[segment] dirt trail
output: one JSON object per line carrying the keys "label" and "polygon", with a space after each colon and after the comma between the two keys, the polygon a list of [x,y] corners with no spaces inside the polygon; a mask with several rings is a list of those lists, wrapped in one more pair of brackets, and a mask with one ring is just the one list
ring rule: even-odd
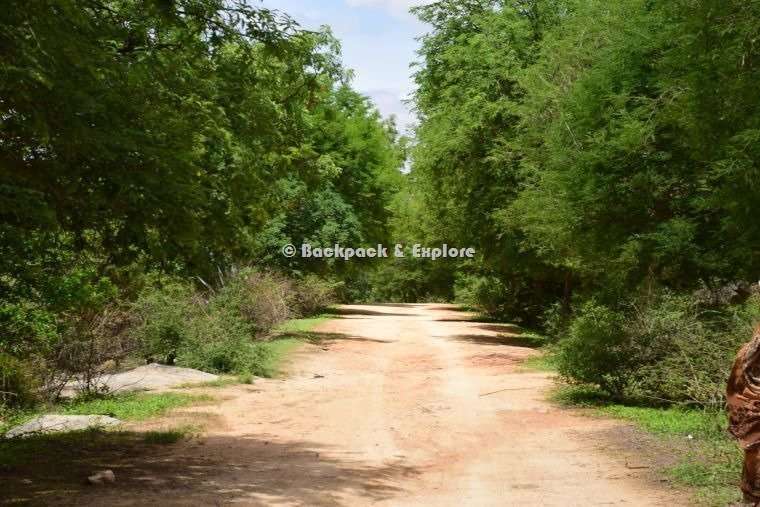
{"label": "dirt trail", "polygon": [[76,498],[79,504],[126,505],[219,505],[223,504],[297,506],[495,506],[688,505],[676,493],[649,479],[632,451],[609,449],[611,442],[602,435],[618,423],[592,419],[554,408],[542,399],[551,382],[546,374],[522,371],[517,364],[535,352],[519,345],[519,339],[502,336],[511,327],[467,321],[449,305],[343,306],[340,316],[317,330],[332,338],[321,345],[307,347],[293,360],[291,376],[285,380],[258,381],[252,386],[237,386],[220,391],[226,400],[217,406],[197,408],[185,417],[209,422],[206,437],[170,447],[150,459],[116,464],[117,484],[111,489],[86,492]]}

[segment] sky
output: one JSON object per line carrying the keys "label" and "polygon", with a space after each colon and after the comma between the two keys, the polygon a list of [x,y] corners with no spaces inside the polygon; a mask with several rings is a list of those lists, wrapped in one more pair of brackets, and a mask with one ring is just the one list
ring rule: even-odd
{"label": "sky", "polygon": [[361,93],[370,96],[384,117],[395,115],[401,131],[416,120],[409,108],[403,102],[414,90],[410,64],[416,60],[415,50],[419,47],[415,38],[425,33],[425,26],[407,11],[411,6],[432,2],[429,0],[248,0],[252,6],[260,5],[285,12],[306,29],[316,29],[323,25],[330,25],[334,35],[341,41],[342,56],[345,67],[352,69],[355,73],[353,87]]}

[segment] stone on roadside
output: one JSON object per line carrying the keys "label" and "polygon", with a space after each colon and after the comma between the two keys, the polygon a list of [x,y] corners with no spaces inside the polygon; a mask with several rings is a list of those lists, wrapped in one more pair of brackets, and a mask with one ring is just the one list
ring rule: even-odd
{"label": "stone on roadside", "polygon": [[50,414],[37,417],[21,425],[14,427],[5,433],[5,438],[12,438],[28,436],[39,434],[83,430],[93,428],[100,428],[121,424],[120,420],[104,415],[66,415]]}
{"label": "stone on roadside", "polygon": [[[190,384],[196,384],[218,380],[219,376],[195,369],[157,364],[153,363],[124,372],[112,374],[105,374],[98,380],[97,384],[108,392],[112,393],[116,392],[145,391],[167,389]],[[68,383],[61,394],[62,397],[69,398],[76,396],[81,387],[76,380]]]}
{"label": "stone on roadside", "polygon": [[104,470],[96,472],[95,474],[89,476],[87,480],[88,483],[94,485],[100,485],[108,483],[115,483],[116,480],[115,475],[112,470]]}

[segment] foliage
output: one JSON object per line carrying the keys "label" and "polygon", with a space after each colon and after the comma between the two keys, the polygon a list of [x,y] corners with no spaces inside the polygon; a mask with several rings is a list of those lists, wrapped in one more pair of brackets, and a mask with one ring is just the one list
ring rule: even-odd
{"label": "foliage", "polygon": [[599,385],[610,394],[653,404],[683,403],[719,409],[723,407],[725,387],[735,352],[752,332],[749,323],[760,316],[760,301],[754,297],[745,303],[739,312],[713,311],[707,315],[702,314],[692,298],[665,293],[641,302],[625,312],[618,312],[594,302],[587,302],[574,318],[565,339],[559,343],[558,366],[560,373],[573,380]]}
{"label": "foliage", "polygon": [[756,43],[760,11],[754,2],[702,0],[659,3],[642,0],[611,2],[599,0],[470,0],[466,2],[442,1],[414,9],[432,30],[421,39],[415,100],[420,117],[405,187],[394,202],[394,228],[421,241],[457,243],[477,247],[478,259],[448,266],[453,278],[431,278],[420,265],[400,266],[408,273],[395,279],[420,293],[456,291],[457,299],[487,312],[542,327],[559,345],[559,370],[571,380],[597,384],[612,394],[654,403],[685,403],[716,407],[722,404],[724,382],[733,353],[750,335],[751,315],[742,309],[760,267],[758,222],[748,215],[756,208],[760,153],[756,149],[760,89],[750,83],[760,78],[760,47]]}
{"label": "foliage", "polygon": [[[328,30],[304,31],[286,15],[237,0],[85,0],[45,0],[33,3],[11,0],[0,12],[0,313],[0,355],[14,357],[14,379],[34,367],[59,384],[72,374],[97,375],[101,366],[127,351],[116,328],[133,329],[116,314],[135,312],[143,321],[133,336],[140,338],[145,355],[171,362],[184,352],[186,360],[220,369],[238,368],[231,358],[236,347],[243,346],[249,366],[266,354],[246,343],[252,334],[264,334],[291,312],[271,275],[226,283],[216,276],[255,259],[262,271],[276,267],[299,279],[309,273],[340,279],[345,266],[289,261],[279,253],[283,243],[380,241],[387,233],[388,205],[397,186],[403,152],[392,120],[383,120],[371,102],[350,87],[350,72],[341,67],[338,44]],[[328,303],[329,291],[311,278],[304,279],[312,289],[298,297],[306,312]],[[178,278],[208,281],[207,295]],[[180,344],[192,342],[205,345],[192,351]]]}
{"label": "foliage", "polygon": [[181,365],[215,373],[232,373],[242,376],[254,375],[268,377],[276,373],[276,365],[287,346],[284,338],[270,339],[273,332],[280,333],[296,330],[293,326],[311,327],[320,318],[287,320],[296,313],[319,309],[332,301],[332,284],[310,275],[302,280],[295,280],[273,272],[245,268],[233,270],[220,278],[224,284],[216,289],[198,290],[189,283],[174,279],[166,280],[159,286],[147,286],[132,306],[140,322],[129,331],[140,345],[143,357],[149,360]]}
{"label": "foliage", "polygon": [[[293,300],[297,297],[293,281],[282,275],[272,272],[265,272],[247,268],[242,270],[233,272],[225,281],[223,286],[211,294],[208,300],[208,314],[214,314],[227,315],[231,318],[242,318],[243,322],[250,327],[253,333],[260,336],[266,335],[278,324],[288,319],[293,313]],[[299,283],[305,296],[311,295],[309,288]]]}
{"label": "foliage", "polygon": [[304,316],[316,315],[323,311],[336,302],[336,293],[342,285],[342,282],[332,282],[324,279],[312,274],[310,274],[298,280],[294,285],[295,294],[293,304],[294,311],[299,315]]}
{"label": "foliage", "polygon": [[7,354],[0,353],[0,406],[16,407],[26,405],[35,400],[35,380],[29,367],[14,357]]}
{"label": "foliage", "polygon": [[234,271],[226,277],[222,287],[205,293],[197,290],[188,282],[170,281],[161,287],[148,287],[138,298],[134,307],[141,323],[131,331],[141,345],[142,353],[146,358],[218,373],[252,374],[265,376],[271,357],[270,349],[256,340],[264,337],[278,324],[285,321],[291,314],[291,301],[295,297],[292,280],[273,273],[245,269]]}
{"label": "foliage", "polygon": [[622,331],[624,320],[622,315],[592,301],[585,304],[571,325],[567,338],[561,342],[558,354],[558,369],[561,374],[580,381],[599,385],[615,394],[620,394],[624,386],[622,377],[630,370],[630,366],[620,362],[630,359],[624,354],[627,345],[624,333]]}

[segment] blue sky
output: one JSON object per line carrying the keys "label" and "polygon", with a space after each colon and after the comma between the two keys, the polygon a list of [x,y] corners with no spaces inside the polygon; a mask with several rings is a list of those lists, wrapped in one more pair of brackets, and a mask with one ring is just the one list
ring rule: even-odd
{"label": "blue sky", "polygon": [[249,0],[252,5],[262,5],[268,8],[280,10],[287,13],[306,28],[315,29],[322,25],[329,25],[335,35],[341,42],[344,65],[354,70],[355,74],[353,85],[358,91],[371,97],[384,116],[396,115],[401,130],[415,119],[403,101],[413,90],[410,65],[416,58],[415,51],[419,44],[414,39],[425,32],[425,26],[407,12],[411,6],[430,2],[432,0]]}

